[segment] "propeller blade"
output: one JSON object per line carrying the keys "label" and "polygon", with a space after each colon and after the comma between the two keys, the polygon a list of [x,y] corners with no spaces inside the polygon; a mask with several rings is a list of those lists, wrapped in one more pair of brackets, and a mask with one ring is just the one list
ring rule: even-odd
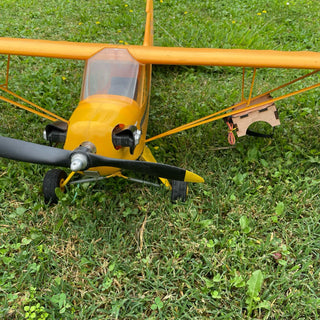
{"label": "propeller blade", "polygon": [[203,178],[191,172],[181,168],[165,164],[151,162],[141,161],[126,160],[122,159],[109,158],[101,156],[94,154],[88,154],[89,162],[89,166],[92,167],[104,166],[117,167],[123,169],[139,172],[149,175],[155,176],[168,179],[183,181],[188,182],[204,182]]}
{"label": "propeller blade", "polygon": [[51,147],[16,139],[0,136],[0,157],[21,161],[25,162],[29,162],[39,164],[54,165],[56,166],[69,167],[70,163],[70,158],[72,151]]}
{"label": "propeller blade", "polygon": [[204,182],[203,178],[191,172],[181,168],[165,164],[141,161],[110,158],[82,151],[72,151],[38,144],[16,139],[0,136],[0,157],[26,162],[65,167],[70,167],[73,155],[78,154],[84,155],[87,159],[88,163],[82,170],[94,167],[104,166],[113,167],[139,172],[146,174],[163,178],[188,182]]}

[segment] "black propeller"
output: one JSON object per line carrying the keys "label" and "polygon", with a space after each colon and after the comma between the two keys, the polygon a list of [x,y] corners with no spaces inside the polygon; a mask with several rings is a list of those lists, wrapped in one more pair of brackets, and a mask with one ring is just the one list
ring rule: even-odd
{"label": "black propeller", "polygon": [[0,157],[21,161],[42,164],[59,166],[66,167],[70,167],[70,158],[72,151],[56,148],[46,146],[38,144],[28,142],[21,140],[0,136]]}
{"label": "black propeller", "polygon": [[[83,170],[94,167],[105,166],[113,167],[135,171],[158,177],[175,180],[190,182],[203,182],[203,179],[199,176],[191,172],[184,169],[169,165],[158,163],[110,158],[83,151],[85,148],[80,148],[73,151],[56,148],[33,143],[11,138],[0,136],[0,157],[26,162],[65,167],[71,167],[71,169],[76,171]],[[77,167],[77,170],[73,169],[74,163],[80,159],[82,167]]]}

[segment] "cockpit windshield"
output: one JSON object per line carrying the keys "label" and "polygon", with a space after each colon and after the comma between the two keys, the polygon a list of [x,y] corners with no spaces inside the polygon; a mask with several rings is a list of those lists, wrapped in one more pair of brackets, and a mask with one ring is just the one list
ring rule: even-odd
{"label": "cockpit windshield", "polygon": [[136,99],[137,89],[137,83],[139,68],[139,64],[129,53],[126,49],[106,48],[96,54],[87,61],[85,72],[81,98],[85,99],[90,96],[102,94],[124,96],[132,99]]}

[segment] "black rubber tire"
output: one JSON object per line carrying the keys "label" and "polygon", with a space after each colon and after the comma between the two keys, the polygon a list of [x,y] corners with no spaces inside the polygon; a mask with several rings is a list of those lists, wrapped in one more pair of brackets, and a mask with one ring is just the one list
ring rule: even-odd
{"label": "black rubber tire", "polygon": [[179,181],[173,180],[171,183],[172,189],[171,196],[171,200],[172,202],[176,202],[178,200],[185,202],[186,200],[188,189],[188,183],[183,181]]}
{"label": "black rubber tire", "polygon": [[[58,203],[59,200],[56,194],[55,189],[57,188],[61,188],[61,184],[67,177],[67,176],[66,172],[60,169],[52,169],[47,172],[44,178],[43,183],[43,190],[44,200],[46,204],[54,204]],[[65,192],[65,190],[63,187],[62,191]]]}

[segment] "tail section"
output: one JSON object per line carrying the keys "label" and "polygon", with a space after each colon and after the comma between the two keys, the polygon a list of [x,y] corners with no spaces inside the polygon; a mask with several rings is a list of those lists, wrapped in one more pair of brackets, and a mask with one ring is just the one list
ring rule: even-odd
{"label": "tail section", "polygon": [[153,0],[147,0],[146,9],[146,19],[145,32],[143,45],[146,46],[153,46]]}

